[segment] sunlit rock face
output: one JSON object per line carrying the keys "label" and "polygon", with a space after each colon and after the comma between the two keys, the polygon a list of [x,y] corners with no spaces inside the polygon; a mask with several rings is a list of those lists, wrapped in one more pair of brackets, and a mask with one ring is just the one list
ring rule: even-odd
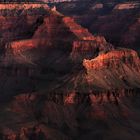
{"label": "sunlit rock face", "polygon": [[133,69],[133,67],[137,69],[138,72],[139,70],[139,59],[138,55],[135,51],[131,50],[123,49],[118,50],[120,49],[117,50],[114,50],[104,54],[102,54],[98,56],[94,59],[93,60],[89,60],[89,61],[90,62],[91,62],[91,66],[90,63],[89,63],[89,65],[88,66],[88,60],[87,59],[87,63],[86,63],[86,59],[85,61],[85,65],[86,64],[87,64],[87,69],[88,68],[91,69],[89,68],[98,69],[111,68],[113,64],[115,68],[116,67],[120,67],[118,66],[121,65],[121,62],[131,66]]}
{"label": "sunlit rock face", "polygon": [[74,21],[75,20],[69,17],[64,17],[66,18],[63,18],[64,23],[68,26],[66,27],[70,27],[68,28],[81,40],[94,40],[94,36],[86,29],[83,28]]}
{"label": "sunlit rock face", "polygon": [[138,2],[127,2],[129,3],[124,3],[116,5],[114,9],[117,10],[122,10],[135,9],[140,7],[140,3]]}
{"label": "sunlit rock face", "polygon": [[104,54],[101,54],[95,58],[90,60],[84,60],[83,64],[87,70],[87,77],[90,83],[97,86],[107,88],[105,89],[120,88],[124,88],[124,87],[128,88],[135,87],[139,87],[140,69],[140,61],[138,55],[135,51],[131,50],[124,49],[120,49],[118,50],[114,50]]}
{"label": "sunlit rock face", "polygon": [[111,44],[107,43],[103,37],[94,37],[94,39],[92,40],[84,41],[86,40],[81,41],[77,41],[73,42],[73,48],[71,54],[72,59],[76,62],[78,63],[79,62],[83,61],[83,59],[87,58],[89,59],[95,57],[100,53],[106,52],[113,49],[113,46]]}

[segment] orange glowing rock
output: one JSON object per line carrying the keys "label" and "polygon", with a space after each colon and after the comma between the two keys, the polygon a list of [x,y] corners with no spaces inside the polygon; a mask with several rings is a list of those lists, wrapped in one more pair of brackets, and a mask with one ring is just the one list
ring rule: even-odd
{"label": "orange glowing rock", "polygon": [[83,65],[88,69],[97,69],[110,68],[108,67],[112,68],[112,66],[117,68],[117,67],[123,63],[133,66],[137,69],[139,69],[140,67],[140,61],[138,55],[135,51],[127,49],[121,49],[119,50],[114,50],[104,54],[100,54],[99,56],[94,59],[90,60],[85,60],[83,61]]}
{"label": "orange glowing rock", "polygon": [[73,18],[69,17],[65,17],[64,16],[63,21],[66,25],[79,39],[84,40],[95,40],[95,37],[86,29],[82,27],[75,22]]}
{"label": "orange glowing rock", "polygon": [[34,40],[19,40],[21,41],[16,41],[11,43],[11,47],[13,51],[13,52],[15,55],[19,53],[21,52],[19,51],[22,51],[33,48],[35,47],[33,41]]}

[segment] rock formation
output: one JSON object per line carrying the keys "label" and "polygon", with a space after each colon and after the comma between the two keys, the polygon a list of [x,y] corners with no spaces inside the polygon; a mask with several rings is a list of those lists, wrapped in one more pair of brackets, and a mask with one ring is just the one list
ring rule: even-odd
{"label": "rock formation", "polygon": [[127,3],[123,3],[116,5],[114,9],[117,10],[122,10],[135,9],[140,7],[140,3],[138,2],[129,2]]}
{"label": "rock formation", "polygon": [[[30,4],[21,6],[17,4],[10,6],[11,10],[0,10],[1,20],[1,24],[0,32],[1,38],[0,47],[2,51],[0,55],[0,75],[1,79],[0,86],[0,115],[0,139],[5,140],[78,140],[91,140],[95,139],[100,140],[104,139],[107,140],[122,139],[133,140],[131,139],[139,140],[140,136],[139,132],[140,116],[139,106],[140,62],[137,52],[133,50],[124,48],[119,48],[109,43],[103,36],[91,34],[87,29],[76,23],[73,18],[65,16],[57,11],[46,6]],[[6,4],[1,7],[7,9]],[[131,28],[129,31],[133,32]],[[15,15],[15,10],[17,14]]]}
{"label": "rock formation", "polygon": [[123,87],[122,88],[126,87],[127,88],[135,87],[139,87],[140,69],[140,61],[138,55],[135,51],[124,49],[120,49],[118,50],[114,50],[104,54],[101,54],[95,58],[90,60],[84,60],[83,64],[87,70],[88,75],[88,79],[91,83],[92,84],[100,87],[100,88],[104,87],[106,89],[119,88]]}

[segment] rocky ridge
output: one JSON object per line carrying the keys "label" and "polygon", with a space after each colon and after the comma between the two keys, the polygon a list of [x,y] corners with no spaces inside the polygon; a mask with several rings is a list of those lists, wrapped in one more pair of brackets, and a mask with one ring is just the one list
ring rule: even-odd
{"label": "rocky ridge", "polygon": [[84,65],[86,69],[88,74],[87,78],[90,82],[92,84],[101,87],[99,88],[103,87],[107,89],[110,88],[127,88],[131,88],[132,86],[137,87],[139,87],[140,69],[140,63],[138,55],[135,51],[125,49],[121,49],[119,50],[114,50],[109,52],[105,54],[101,54],[97,57],[93,59],[89,60],[84,60],[83,65]]}

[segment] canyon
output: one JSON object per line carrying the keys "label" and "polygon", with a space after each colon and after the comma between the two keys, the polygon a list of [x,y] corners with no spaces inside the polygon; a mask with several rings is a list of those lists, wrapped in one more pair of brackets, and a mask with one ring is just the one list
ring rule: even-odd
{"label": "canyon", "polygon": [[[140,97],[140,62],[139,53],[137,46],[129,47],[112,45],[112,41],[109,42],[102,34],[92,34],[89,27],[88,29],[79,24],[79,20],[73,16],[66,16],[55,8],[51,8],[46,4],[33,3],[23,4],[6,4],[0,4],[0,78],[0,136],[0,140],[63,140],[90,140],[94,139],[99,140],[121,140],[125,139],[130,140],[140,140],[140,111],[139,109],[140,105],[139,101]],[[139,26],[139,20],[128,32],[137,34],[135,27]],[[96,5],[95,11],[101,9],[100,5]],[[126,33],[125,37],[129,36],[129,42],[132,38]]]}

